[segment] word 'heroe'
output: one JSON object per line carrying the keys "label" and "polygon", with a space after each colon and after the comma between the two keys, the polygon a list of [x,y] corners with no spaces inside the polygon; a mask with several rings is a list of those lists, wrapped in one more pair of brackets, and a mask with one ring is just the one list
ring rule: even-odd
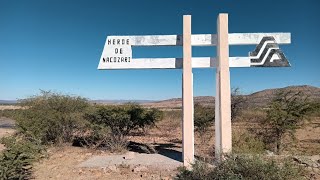
{"label": "word 'heroe'", "polygon": [[130,39],[108,39],[107,42],[108,45],[130,45]]}
{"label": "word 'heroe'", "polygon": [[102,59],[103,62],[106,63],[121,63],[130,62],[131,58],[131,54],[132,54],[131,50],[130,39],[126,38],[109,38],[111,39],[107,39],[107,43],[106,44],[110,47],[109,50]]}

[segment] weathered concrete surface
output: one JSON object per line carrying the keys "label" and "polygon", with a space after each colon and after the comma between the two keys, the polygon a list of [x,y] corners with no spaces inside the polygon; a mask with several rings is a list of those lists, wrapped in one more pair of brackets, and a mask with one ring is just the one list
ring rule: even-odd
{"label": "weathered concrete surface", "polygon": [[78,167],[87,168],[100,168],[112,166],[116,165],[117,166],[129,166],[133,167],[138,166],[144,166],[148,168],[149,169],[171,170],[183,165],[182,162],[175,160],[159,154],[144,154],[134,153],[134,155],[130,154],[130,158],[123,158],[127,156],[125,155],[117,155],[99,156],[95,156],[85,161],[78,165]]}

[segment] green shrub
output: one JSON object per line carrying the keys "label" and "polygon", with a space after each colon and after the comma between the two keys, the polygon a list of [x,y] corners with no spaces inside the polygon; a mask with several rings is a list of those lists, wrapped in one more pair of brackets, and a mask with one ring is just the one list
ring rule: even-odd
{"label": "green shrub", "polygon": [[126,150],[129,142],[128,141],[124,135],[118,133],[114,134],[112,133],[109,127],[104,126],[106,125],[93,123],[88,123],[87,126],[77,133],[73,142],[73,145],[78,146],[83,146],[94,149],[104,149],[108,150],[112,152],[122,152]]}
{"label": "green shrub", "polygon": [[105,126],[92,123],[87,123],[87,125],[76,133],[74,134],[73,145],[76,146],[83,146],[94,149],[101,147],[104,147],[107,142],[109,139],[111,133],[110,132],[110,128],[109,128]]}
{"label": "green shrub", "polygon": [[213,125],[214,117],[215,119],[214,109],[212,108],[205,107],[197,103],[194,106],[194,125],[196,129],[200,134],[202,137],[206,131],[207,133],[208,128]]}
{"label": "green shrub", "polygon": [[0,155],[0,179],[31,179],[32,163],[38,159],[42,153],[44,149],[39,143],[35,141],[31,141],[24,138],[20,138],[15,136],[10,137],[2,138],[1,143],[5,144],[6,148]]}
{"label": "green shrub", "polygon": [[232,138],[232,152],[235,153],[249,153],[260,154],[264,152],[266,150],[265,145],[262,140],[261,140],[257,137],[255,135],[251,134],[247,131],[242,132],[238,131],[233,131]]}
{"label": "green shrub", "polygon": [[180,110],[166,110],[168,111],[163,111],[164,117],[164,119],[168,119],[171,122],[177,121],[178,120],[180,125],[181,121],[182,115],[182,111]]}
{"label": "green shrub", "polygon": [[262,119],[266,119],[266,111],[264,109],[260,108],[252,108],[250,109],[246,109],[241,112],[241,116],[238,116],[237,121],[240,122],[238,121],[247,122],[252,122],[254,123],[261,122]]}
{"label": "green shrub", "polygon": [[264,160],[258,156],[231,156],[219,164],[215,167],[210,167],[206,164],[200,162],[196,162],[193,166],[191,172],[185,168],[181,168],[176,178],[180,180],[218,180],[223,179],[244,180],[255,180],[259,179],[264,180],[289,180],[304,179],[304,175],[305,171],[301,168],[288,161],[278,165],[275,161],[271,160]]}
{"label": "green shrub", "polygon": [[241,93],[240,88],[232,88],[231,93],[231,121],[235,121],[238,117],[239,118],[241,114],[247,103],[247,98]]}
{"label": "green shrub", "polygon": [[143,129],[147,127],[154,126],[156,121],[163,119],[163,113],[156,109],[147,109],[143,108],[139,105],[135,104],[125,104],[127,105],[111,106],[98,106],[95,111],[90,113],[86,114],[86,119],[90,122],[96,124],[103,125],[110,128],[112,132],[115,136],[116,134],[127,135],[134,129],[142,128]]}
{"label": "green shrub", "polygon": [[15,118],[21,113],[22,109],[6,109],[4,110],[0,110],[0,117],[4,117],[13,119],[17,119]]}
{"label": "green shrub", "polygon": [[129,144],[127,137],[121,134],[110,134],[105,146],[109,151],[114,152],[121,152],[126,151]]}
{"label": "green shrub", "polygon": [[294,138],[295,131],[303,125],[305,121],[307,116],[309,116],[313,109],[307,97],[304,96],[302,92],[284,91],[282,90],[277,93],[275,97],[270,104],[267,113],[267,117],[262,122],[262,124],[265,128],[265,137],[269,137],[266,139],[266,143],[274,143],[275,145],[276,152],[279,153],[281,152],[283,143],[282,141],[284,136],[288,134],[290,137]]}
{"label": "green shrub", "polygon": [[40,95],[36,96],[20,101],[20,105],[25,108],[19,115],[16,119],[18,130],[28,137],[40,140],[44,144],[56,143],[69,142],[72,140],[74,134],[77,130],[85,125],[85,121],[83,120],[83,116],[84,112],[89,105],[86,99],[80,97],[76,97],[54,93],[42,91]]}
{"label": "green shrub", "polygon": [[[169,131],[173,131],[180,128],[181,127],[182,111],[180,110],[164,110],[163,113],[164,113],[163,122],[160,124],[158,125],[162,126],[166,126],[167,130],[168,128],[168,133]],[[167,132],[167,135],[170,135],[170,133],[168,134]],[[169,126],[167,125],[170,124]]]}
{"label": "green shrub", "polygon": [[156,121],[160,120],[163,116],[162,112],[156,109],[149,109],[143,108],[139,105],[135,104],[125,104],[127,105],[109,106],[96,106],[91,109],[85,114],[85,118],[89,123],[76,140],[76,144],[80,144],[82,146],[86,146],[92,148],[100,148],[107,149],[112,152],[121,152],[127,149],[129,143],[126,136],[133,130],[141,128],[142,129],[152,126],[154,126]]}
{"label": "green shrub", "polygon": [[192,166],[192,170],[188,170],[187,168],[183,166],[178,168],[178,172],[179,171],[175,179],[178,180],[204,180],[209,179],[209,176],[210,172],[214,170],[212,166],[211,168],[207,163],[199,161],[195,161],[194,165],[193,163]]}
{"label": "green shrub", "polygon": [[320,100],[316,101],[314,101],[310,103],[310,108],[312,109],[311,116],[316,117],[320,117]]}

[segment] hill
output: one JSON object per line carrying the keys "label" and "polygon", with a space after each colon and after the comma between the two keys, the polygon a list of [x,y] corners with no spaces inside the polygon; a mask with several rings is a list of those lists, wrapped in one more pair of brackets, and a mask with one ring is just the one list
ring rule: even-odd
{"label": "hill", "polygon": [[[304,85],[300,86],[290,86],[282,88],[267,89],[265,90],[260,91],[247,95],[242,95],[247,98],[248,102],[248,106],[253,107],[263,107],[267,106],[270,101],[275,97],[277,91],[282,90],[286,90],[295,92],[302,91],[304,95],[308,96],[311,101],[320,101],[320,88],[312,86]],[[169,109],[181,108],[182,104],[182,99],[180,98],[175,98],[171,99],[143,104],[145,106]],[[195,103],[199,103],[205,106],[214,106],[215,98],[216,97],[210,96],[198,96],[193,98]]]}
{"label": "hill", "polygon": [[115,105],[118,104],[133,103],[141,104],[146,103],[155,102],[151,100],[92,100],[89,102],[99,104],[111,104]]}
{"label": "hill", "polygon": [[[247,98],[248,102],[248,106],[253,107],[263,107],[267,105],[275,96],[276,92],[280,90],[289,90],[295,92],[302,91],[306,95],[313,101],[320,101],[320,88],[312,86],[304,85],[299,86],[290,86],[282,88],[267,89],[250,94],[246,95],[242,95]],[[166,100],[159,101],[145,100],[91,100],[90,102],[98,104],[122,104],[132,102],[140,104],[146,107],[154,107],[164,109],[174,109],[181,108],[182,104],[182,98],[173,98]],[[197,96],[193,98],[195,103],[199,103],[205,106],[214,106],[215,98],[212,96]],[[0,105],[12,105],[18,102],[14,100],[0,100]]]}
{"label": "hill", "polygon": [[15,100],[0,100],[0,105],[12,105],[17,103],[17,101]]}

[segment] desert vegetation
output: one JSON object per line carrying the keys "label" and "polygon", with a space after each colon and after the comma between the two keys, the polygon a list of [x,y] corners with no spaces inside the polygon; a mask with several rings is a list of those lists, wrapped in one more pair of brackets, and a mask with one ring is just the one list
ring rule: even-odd
{"label": "desert vegetation", "polygon": [[0,157],[1,161],[0,166],[0,179],[27,179],[31,178],[32,164],[34,162],[46,154],[46,148],[54,146],[60,146],[67,143],[92,148],[103,148],[115,152],[125,151],[128,145],[127,137],[131,131],[136,130],[144,131],[152,126],[163,117],[162,112],[156,109],[146,109],[137,104],[128,104],[117,106],[99,106],[90,104],[85,98],[74,96],[65,95],[48,91],[41,91],[40,94],[20,101],[19,106],[23,108],[16,110],[7,110],[1,111],[1,116],[9,117],[16,120],[16,134],[10,137],[3,138],[1,142],[5,145],[6,149],[1,153]]}
{"label": "desert vegetation", "polygon": [[[111,153],[121,153],[140,145],[139,151],[144,153],[181,152],[181,118],[182,113],[180,108],[166,109],[159,109],[132,103],[117,105],[94,104],[84,98],[45,91],[41,91],[38,95],[19,101],[18,108],[0,110],[0,117],[7,117],[15,120],[15,134],[1,139],[1,143],[6,147],[0,154],[0,179],[28,179],[33,178],[34,164],[44,157],[49,157],[48,149],[73,146],[97,152],[103,151]],[[277,91],[265,106],[252,106],[249,98],[241,94],[239,89],[234,89],[232,96],[232,108],[233,154],[226,155],[226,160],[217,164],[214,160],[214,106],[210,106],[206,103],[197,102],[194,107],[195,143],[197,161],[193,166],[192,170],[181,168],[177,171],[176,179],[310,179],[320,177],[316,175],[318,167],[312,169],[303,161],[296,156],[301,155],[316,155],[320,153],[320,146],[317,137],[306,146],[307,143],[300,143],[296,136],[315,129],[319,129],[320,103],[299,91]]]}
{"label": "desert vegetation", "polygon": [[296,138],[294,134],[296,130],[305,124],[305,122],[314,109],[313,104],[309,102],[307,97],[303,96],[302,92],[283,91],[279,91],[274,98],[270,104],[267,110],[267,117],[261,121],[261,126],[267,127],[263,133],[265,142],[267,143],[271,143],[275,144],[275,150],[278,154],[281,152],[283,139],[286,134],[290,136],[292,139]]}
{"label": "desert vegetation", "polygon": [[304,179],[305,172],[302,167],[300,167],[287,160],[282,163],[277,163],[273,160],[269,159],[264,159],[258,156],[234,155],[230,156],[224,161],[218,164],[214,167],[202,162],[197,161],[193,166],[191,171],[185,168],[181,168],[179,173],[176,179],[181,180],[212,180],[229,179],[240,180],[244,179],[249,180],[263,179],[276,180],[297,180]]}
{"label": "desert vegetation", "polygon": [[197,102],[194,106],[194,124],[196,132],[198,132],[201,138],[201,142],[205,142],[208,137],[206,136],[208,131],[210,127],[214,122],[215,114],[214,115],[214,110],[213,108],[205,107],[198,103]]}
{"label": "desert vegetation", "polygon": [[[281,90],[277,91],[269,103],[263,107],[257,107],[249,110],[246,98],[239,93],[239,89],[234,89],[232,99],[232,109],[233,135],[232,141],[233,145],[232,154],[225,155],[227,160],[209,167],[208,164],[203,162],[196,162],[193,166],[191,171],[184,168],[180,169],[176,179],[312,179],[316,177],[308,175],[302,166],[293,161],[293,156],[299,153],[293,148],[297,143],[295,136],[298,129],[301,129],[318,116],[319,110],[319,101],[313,101],[301,91],[289,91]],[[196,130],[200,132],[199,137],[202,145],[207,142],[203,138],[208,131],[212,131],[212,116],[214,119],[214,112],[211,108],[197,104],[195,107],[195,124]],[[281,155],[283,156],[275,156],[275,154]],[[238,125],[242,125],[240,129]]]}

